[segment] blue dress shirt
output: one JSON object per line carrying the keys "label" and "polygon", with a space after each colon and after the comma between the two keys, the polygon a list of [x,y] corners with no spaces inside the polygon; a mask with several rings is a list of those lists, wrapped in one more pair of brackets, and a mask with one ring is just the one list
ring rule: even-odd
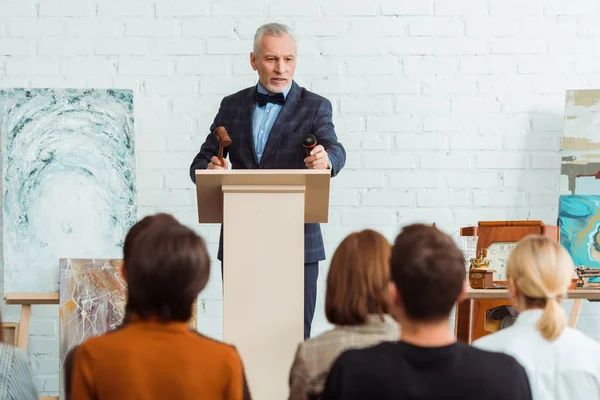
{"label": "blue dress shirt", "polygon": [[[277,117],[279,114],[283,106],[275,103],[268,103],[263,107],[255,106],[252,122],[253,136],[255,151],[259,164],[271,130]],[[269,93],[258,83],[257,88],[258,92],[265,94]],[[292,85],[290,84],[283,93],[285,99],[290,91]]]}

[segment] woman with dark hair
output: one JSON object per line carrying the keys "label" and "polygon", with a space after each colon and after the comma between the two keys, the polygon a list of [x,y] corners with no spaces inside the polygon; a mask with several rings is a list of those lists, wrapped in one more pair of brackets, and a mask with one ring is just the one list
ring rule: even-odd
{"label": "woman with dark hair", "polygon": [[[38,396],[36,388],[33,381],[32,373],[29,361],[25,353],[20,349],[10,344],[4,343],[3,329],[0,330],[0,399],[13,400],[38,400]],[[0,317],[0,327],[2,326]]]}
{"label": "woman with dark hair", "polygon": [[66,378],[67,397],[79,400],[146,399],[222,399],[241,400],[249,398],[242,362],[234,347],[205,337],[190,329],[187,322],[192,315],[192,305],[209,279],[210,263],[204,240],[192,230],[180,224],[172,217],[160,214],[145,218],[132,227],[125,240],[124,249],[123,275],[127,282],[126,322],[120,329],[89,340],[76,348],[67,358]]}
{"label": "woman with dark hair", "polygon": [[372,230],[350,233],[335,250],[329,269],[327,280],[325,311],[328,320],[335,328],[300,344],[290,374],[290,400],[302,400],[320,397],[321,393],[331,365],[340,354],[347,349],[366,347],[385,341],[398,340],[400,334],[398,325],[388,314],[389,303],[387,297],[390,276],[389,265],[391,245],[382,235]]}

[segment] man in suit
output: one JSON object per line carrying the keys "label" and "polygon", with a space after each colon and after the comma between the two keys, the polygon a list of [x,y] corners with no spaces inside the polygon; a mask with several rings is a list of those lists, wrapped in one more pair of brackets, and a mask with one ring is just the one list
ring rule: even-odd
{"label": "man in suit", "polygon": [[[345,165],[346,154],[335,133],[332,118],[332,107],[330,101],[299,86],[293,80],[296,63],[296,45],[288,27],[281,24],[269,23],[258,28],[254,40],[254,47],[250,55],[250,63],[253,69],[258,72],[259,80],[258,84],[224,98],[205,141],[190,167],[191,180],[195,182],[195,169],[229,169],[227,161],[222,165],[217,156],[220,145],[214,132],[217,127],[224,125],[233,143],[225,149],[233,169],[330,169],[333,178]],[[316,302],[318,263],[326,258],[319,224],[305,224],[304,245],[305,280],[304,285],[304,338],[310,337],[310,330]],[[317,139],[317,146],[307,155],[302,144],[302,137],[311,132]],[[217,259],[223,261],[222,240],[222,230]]]}

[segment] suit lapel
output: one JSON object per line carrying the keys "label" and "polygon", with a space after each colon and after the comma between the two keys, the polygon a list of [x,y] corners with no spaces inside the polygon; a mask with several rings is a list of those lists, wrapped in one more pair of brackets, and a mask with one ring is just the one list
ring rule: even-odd
{"label": "suit lapel", "polygon": [[268,154],[273,148],[275,144],[281,135],[283,130],[287,124],[296,113],[299,107],[300,101],[300,90],[297,84],[293,80],[292,86],[287,96],[285,103],[275,121],[268,138],[263,154],[261,158],[261,162],[264,161]]}
{"label": "suit lapel", "polygon": [[255,164],[258,166],[258,159],[256,153],[254,144],[253,131],[252,123],[255,106],[254,97],[255,97],[256,87],[252,87],[245,95],[242,99],[242,114],[243,130],[242,135],[246,136]]}

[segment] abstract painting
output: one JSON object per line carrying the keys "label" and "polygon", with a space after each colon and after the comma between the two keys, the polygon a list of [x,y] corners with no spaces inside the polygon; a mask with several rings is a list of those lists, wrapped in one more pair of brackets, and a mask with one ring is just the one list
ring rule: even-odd
{"label": "abstract painting", "polygon": [[0,89],[0,131],[2,140],[4,269],[5,292],[50,292],[59,290],[59,258],[120,258],[125,233],[136,220],[134,172],[133,94],[131,90],[91,89]]}
{"label": "abstract painting", "polygon": [[563,192],[574,194],[600,195],[600,90],[567,90],[566,99],[564,133],[562,148],[561,181]]}
{"label": "abstract painting", "polygon": [[559,216],[558,223],[560,231],[560,241],[562,246],[568,251],[572,258],[576,267],[582,266],[588,268],[600,268],[600,195],[596,196],[592,195],[564,195],[560,197],[559,208]]}
{"label": "abstract painting", "polygon": [[[59,312],[60,364],[61,378],[64,362],[68,351],[91,337],[98,336],[119,327],[124,321],[127,298],[127,288],[126,283],[121,273],[122,259],[60,259],[60,301]],[[188,322],[191,329],[197,329],[197,304],[194,304],[192,317]],[[64,396],[62,377],[60,383],[60,395]]]}
{"label": "abstract painting", "polygon": [[126,284],[121,275],[121,259],[60,259],[60,306],[59,310],[60,366],[61,372],[68,351],[89,338],[100,335],[116,328],[122,323],[125,313],[126,297]]}

